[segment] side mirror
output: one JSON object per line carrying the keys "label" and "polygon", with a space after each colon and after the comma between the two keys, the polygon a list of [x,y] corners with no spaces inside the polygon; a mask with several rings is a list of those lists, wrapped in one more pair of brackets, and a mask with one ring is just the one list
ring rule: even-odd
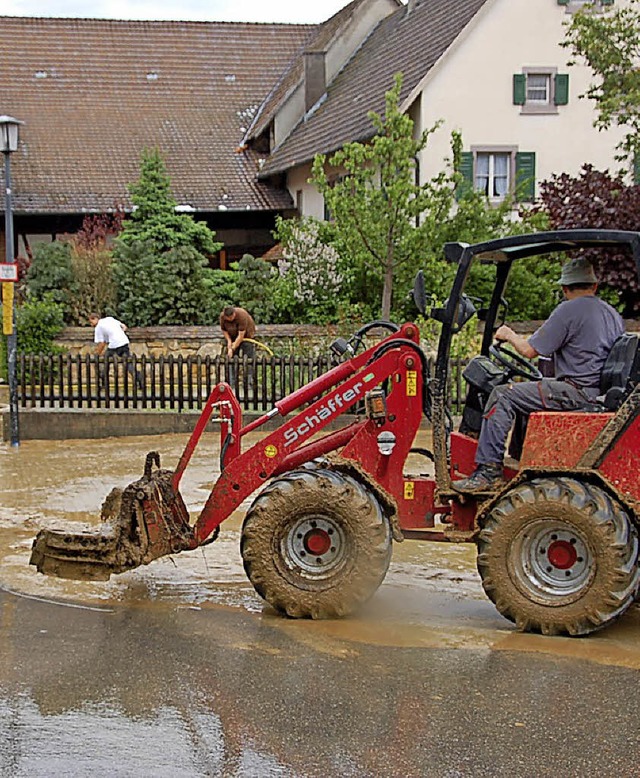
{"label": "side mirror", "polygon": [[353,352],[347,340],[341,337],[340,337],[333,341],[330,345],[330,349],[336,356],[341,357],[348,351]]}
{"label": "side mirror", "polygon": [[424,276],[423,271],[419,270],[415,278],[412,294],[414,302],[420,314],[425,315],[426,311],[427,301]]}
{"label": "side mirror", "polygon": [[[473,316],[477,311],[471,299],[467,296],[463,294],[460,299],[458,307],[456,320],[452,325],[452,334],[458,333]],[[431,318],[444,323],[447,319],[447,310],[449,306],[449,299],[447,300],[444,307],[431,309]]]}
{"label": "side mirror", "polygon": [[470,298],[465,295],[462,295],[460,301],[456,322],[452,329],[453,329],[454,334],[460,331],[476,312],[476,308]]}

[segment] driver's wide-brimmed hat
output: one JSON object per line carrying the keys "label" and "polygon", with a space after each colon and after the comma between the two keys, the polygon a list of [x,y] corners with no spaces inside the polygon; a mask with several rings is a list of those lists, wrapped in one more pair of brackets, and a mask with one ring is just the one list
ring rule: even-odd
{"label": "driver's wide-brimmed hat", "polygon": [[579,257],[571,260],[563,265],[560,278],[558,284],[562,286],[569,286],[575,284],[597,284],[598,280],[591,262],[587,258]]}

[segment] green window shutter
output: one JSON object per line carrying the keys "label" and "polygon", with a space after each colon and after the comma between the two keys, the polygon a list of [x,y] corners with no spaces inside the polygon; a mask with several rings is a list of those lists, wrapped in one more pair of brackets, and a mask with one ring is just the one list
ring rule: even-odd
{"label": "green window shutter", "polygon": [[640,152],[638,152],[634,155],[633,164],[633,181],[635,185],[640,185]]}
{"label": "green window shutter", "polygon": [[535,152],[518,152],[516,155],[516,198],[518,202],[533,202],[535,198],[535,176],[536,156]]}
{"label": "green window shutter", "polygon": [[558,5],[562,5],[564,6],[568,5],[569,1],[570,0],[557,0]]}
{"label": "green window shutter", "polygon": [[602,6],[608,6],[613,5],[614,1],[615,0],[600,0]]}
{"label": "green window shutter", "polygon": [[554,96],[554,101],[555,105],[567,105],[569,100],[569,74],[556,74],[554,79],[555,83]]}
{"label": "green window shutter", "polygon": [[463,180],[457,187],[455,196],[457,200],[460,200],[464,195],[473,190],[473,152],[462,152],[460,156],[460,165],[458,171],[463,176]]}
{"label": "green window shutter", "polygon": [[513,105],[524,105],[526,101],[526,78],[525,74],[513,74]]}

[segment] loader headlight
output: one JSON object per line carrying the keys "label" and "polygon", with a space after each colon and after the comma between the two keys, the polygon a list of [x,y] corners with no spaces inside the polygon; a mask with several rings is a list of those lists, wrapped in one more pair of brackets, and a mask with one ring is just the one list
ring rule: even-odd
{"label": "loader headlight", "polygon": [[380,454],[384,456],[390,456],[396,444],[396,436],[391,431],[381,431],[377,437],[377,443]]}
{"label": "loader headlight", "polygon": [[336,356],[341,357],[348,352],[352,357],[354,354],[354,350],[348,341],[343,338],[338,338],[330,344],[330,349]]}

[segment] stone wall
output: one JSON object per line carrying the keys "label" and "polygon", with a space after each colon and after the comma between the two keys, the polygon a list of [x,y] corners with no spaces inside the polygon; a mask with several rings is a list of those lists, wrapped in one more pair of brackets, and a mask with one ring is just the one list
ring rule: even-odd
{"label": "stone wall", "polygon": [[[156,327],[132,328],[128,330],[132,352],[137,355],[168,356],[215,356],[222,353],[224,344],[223,336],[217,326],[199,326],[177,327]],[[337,326],[289,325],[259,325],[255,340],[263,343],[279,356],[291,354],[314,355],[321,351],[325,353],[330,343],[339,335],[349,337],[351,332],[341,332]],[[91,353],[93,346],[93,329],[89,327],[71,327],[65,328],[56,340],[57,344],[73,355]],[[529,321],[510,324],[515,331],[526,336],[533,333],[542,323],[541,321]],[[628,332],[640,332],[640,321],[628,320],[624,323]],[[378,336],[385,337],[388,333],[381,329]]]}
{"label": "stone wall", "polygon": [[[126,332],[130,338],[132,352],[139,356],[146,355],[158,356],[163,355],[204,357],[220,355],[224,346],[224,339],[218,327],[202,326],[174,327],[149,327],[131,328]],[[263,343],[278,355],[311,353],[315,350],[326,347],[330,341],[337,337],[337,328],[306,325],[263,325],[258,328],[256,340]],[[89,327],[69,327],[64,329],[56,340],[57,344],[73,355],[83,355],[91,353],[93,349],[93,329]]]}

